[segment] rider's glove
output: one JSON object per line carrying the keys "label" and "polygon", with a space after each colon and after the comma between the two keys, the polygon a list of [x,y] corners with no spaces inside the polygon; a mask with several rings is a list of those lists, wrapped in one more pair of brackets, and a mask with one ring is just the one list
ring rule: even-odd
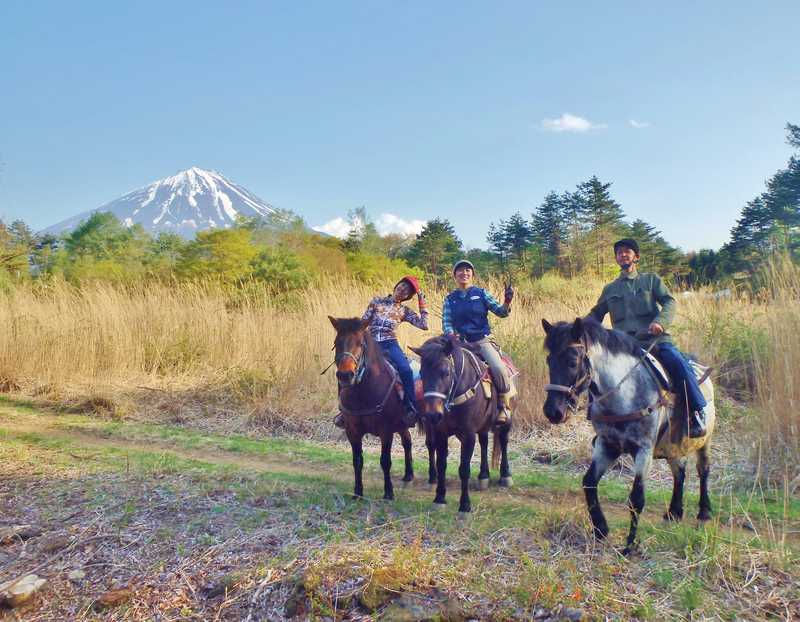
{"label": "rider's glove", "polygon": [[514,289],[510,283],[505,287],[504,298],[504,303],[507,307],[512,301],[514,296]]}

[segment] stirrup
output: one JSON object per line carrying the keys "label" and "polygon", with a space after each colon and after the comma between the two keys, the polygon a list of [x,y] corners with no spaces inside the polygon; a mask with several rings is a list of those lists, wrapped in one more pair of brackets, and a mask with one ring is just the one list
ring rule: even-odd
{"label": "stirrup", "polygon": [[705,421],[705,413],[702,411],[694,411],[689,414],[690,419],[689,422],[689,438],[701,438],[707,434],[707,429]]}
{"label": "stirrup", "polygon": [[337,427],[343,429],[345,428],[344,418],[343,413],[339,412],[334,418],[333,420],[333,424]]}
{"label": "stirrup", "polygon": [[418,423],[419,419],[418,413],[415,408],[411,407],[412,408],[406,408],[402,418],[403,424],[408,427],[412,427]]}
{"label": "stirrup", "polygon": [[510,422],[511,418],[511,411],[506,408],[500,408],[498,412],[495,423],[499,425],[506,425]]}

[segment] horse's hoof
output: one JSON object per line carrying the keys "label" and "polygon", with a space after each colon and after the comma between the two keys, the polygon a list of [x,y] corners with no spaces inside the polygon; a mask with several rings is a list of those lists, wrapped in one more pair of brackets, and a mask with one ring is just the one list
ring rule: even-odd
{"label": "horse's hoof", "polygon": [[457,514],[457,519],[461,521],[466,521],[470,519],[472,515],[470,511],[463,511],[459,510]]}
{"label": "horse's hoof", "polygon": [[485,490],[489,488],[490,481],[488,477],[483,479],[479,479],[478,482],[478,489],[481,490]]}
{"label": "horse's hoof", "polygon": [[697,516],[697,520],[701,522],[705,522],[711,520],[711,516],[710,512],[706,511],[700,511],[700,512]]}
{"label": "horse's hoof", "polygon": [[440,512],[446,510],[446,503],[441,503],[433,502],[432,505],[432,509],[438,512]]}
{"label": "horse's hoof", "polygon": [[594,536],[597,541],[603,541],[608,536],[609,530],[608,526],[607,525],[593,526],[593,532]]}
{"label": "horse's hoof", "polygon": [[363,494],[354,494],[350,496],[351,500],[356,501],[364,500]]}
{"label": "horse's hoof", "polygon": [[413,479],[413,478],[409,480],[402,479],[404,480],[401,480],[401,484],[402,488],[406,488],[412,485]]}
{"label": "horse's hoof", "polygon": [[625,547],[622,551],[622,556],[628,558],[632,556],[637,550],[637,548],[635,544],[631,545],[629,545]]}
{"label": "horse's hoof", "polygon": [[674,522],[680,522],[682,519],[682,514],[676,513],[671,511],[667,511],[663,516],[663,521]]}
{"label": "horse's hoof", "polygon": [[389,495],[385,495],[383,496],[383,500],[388,501],[394,501],[395,498],[393,494]]}
{"label": "horse's hoof", "polygon": [[511,487],[513,484],[513,478],[510,476],[506,477],[501,477],[499,481],[499,486],[504,487]]}

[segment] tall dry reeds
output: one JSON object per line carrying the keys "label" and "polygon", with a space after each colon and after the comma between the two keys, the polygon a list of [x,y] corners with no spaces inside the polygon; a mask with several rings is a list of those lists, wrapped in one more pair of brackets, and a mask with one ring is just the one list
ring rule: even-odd
{"label": "tall dry reeds", "polygon": [[[333,330],[326,316],[349,317],[361,315],[372,296],[389,292],[392,282],[376,289],[351,280],[328,278],[313,288],[279,297],[256,285],[233,291],[210,283],[152,284],[123,288],[94,283],[79,289],[60,281],[22,286],[0,297],[0,387],[67,389],[74,392],[124,392],[138,387],[223,394],[246,405],[265,404],[284,417],[311,417],[336,411],[336,389],[332,373],[321,377],[320,372],[332,359]],[[719,382],[729,394],[746,398],[755,396],[772,452],[798,456],[798,424],[800,345],[800,314],[797,267],[791,266],[772,270],[768,295],[746,297],[708,292],[677,294],[678,314],[674,330],[679,345],[717,368]],[[603,285],[601,281],[549,278],[519,284],[512,314],[509,318],[492,320],[496,339],[521,367],[519,403],[515,414],[519,430],[544,423],[541,413],[546,377],[541,320],[571,320],[591,309]],[[425,332],[403,325],[399,335],[403,346],[416,345],[441,331],[440,309],[445,291],[430,291],[431,331]],[[502,282],[481,283],[500,298]]]}
{"label": "tall dry reeds", "polygon": [[800,268],[785,258],[774,261],[766,268],[763,281],[766,287],[760,292],[762,298],[768,300],[768,312],[766,316],[766,348],[755,348],[753,352],[756,384],[756,397],[755,406],[758,413],[759,432],[757,446],[759,461],[765,468],[766,479],[776,482],[791,480],[793,489],[800,487]]}

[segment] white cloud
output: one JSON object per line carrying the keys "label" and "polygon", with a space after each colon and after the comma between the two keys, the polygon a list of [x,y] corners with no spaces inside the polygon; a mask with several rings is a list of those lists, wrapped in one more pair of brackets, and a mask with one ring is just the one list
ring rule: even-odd
{"label": "white cloud", "polygon": [[383,213],[378,218],[375,223],[376,228],[380,235],[386,235],[392,233],[397,233],[405,235],[418,234],[422,231],[426,221],[419,219],[407,221],[391,213]]}
{"label": "white cloud", "polygon": [[347,220],[341,217],[338,217],[322,225],[312,227],[313,230],[327,234],[339,238],[345,238],[350,231],[351,227]]}
{"label": "white cloud", "polygon": [[[388,213],[381,213],[374,222],[376,229],[380,235],[397,234],[407,235],[420,233],[426,222],[423,220],[405,220],[394,214]],[[353,228],[346,218],[338,217],[320,225],[312,227],[312,229],[339,238],[345,238]],[[358,227],[361,223],[353,223]]]}
{"label": "white cloud", "polygon": [[608,126],[605,124],[596,124],[582,117],[576,116],[569,113],[564,113],[557,119],[544,119],[541,124],[543,129],[556,132],[578,132],[576,133],[586,132],[595,129],[602,129]]}
{"label": "white cloud", "polygon": [[630,119],[628,123],[632,127],[636,129],[642,129],[646,128],[650,126],[649,122],[638,121],[633,119]]}

